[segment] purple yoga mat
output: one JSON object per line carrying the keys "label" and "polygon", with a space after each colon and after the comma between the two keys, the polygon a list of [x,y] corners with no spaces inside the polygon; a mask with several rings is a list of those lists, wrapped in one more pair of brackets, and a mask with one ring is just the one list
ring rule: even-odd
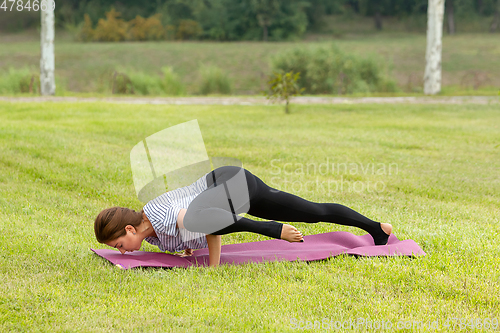
{"label": "purple yoga mat", "polygon": [[[386,245],[375,246],[372,237],[368,234],[360,236],[342,231],[304,236],[304,242],[289,243],[283,240],[274,239],[255,242],[223,245],[221,251],[221,264],[242,264],[252,262],[258,263],[265,261],[293,261],[297,260],[310,261],[319,260],[345,253],[353,255],[366,256],[415,256],[427,254],[412,240],[399,240],[395,235],[391,234]],[[161,252],[147,252],[139,251],[122,254],[118,251],[109,249],[90,249],[98,255],[108,260],[113,264],[124,269],[139,267],[181,267],[186,268],[192,266],[208,266],[209,260],[208,249],[201,249],[193,251],[193,256],[181,257]]]}

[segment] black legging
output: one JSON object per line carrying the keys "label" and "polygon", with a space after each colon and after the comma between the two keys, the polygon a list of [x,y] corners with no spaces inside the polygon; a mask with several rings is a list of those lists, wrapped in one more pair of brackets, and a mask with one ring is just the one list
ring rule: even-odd
{"label": "black legging", "polygon": [[332,203],[317,203],[309,201],[295,195],[272,188],[265,184],[262,180],[245,169],[233,166],[224,166],[214,170],[207,175],[207,183],[208,189],[199,194],[190,204],[184,217],[184,227],[190,231],[216,235],[221,235],[236,232],[252,232],[275,238],[281,238],[282,224],[274,221],[257,221],[236,215],[246,213],[264,219],[281,221],[314,223],[322,221],[361,228],[371,234],[376,245],[385,245],[389,236],[381,228],[380,223],[372,220],[343,205]]}

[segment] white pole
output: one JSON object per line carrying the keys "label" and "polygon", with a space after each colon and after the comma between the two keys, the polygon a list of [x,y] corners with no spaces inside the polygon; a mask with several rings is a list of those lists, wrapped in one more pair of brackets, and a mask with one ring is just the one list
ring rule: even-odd
{"label": "white pole", "polygon": [[54,52],[54,12],[53,8],[54,4],[54,0],[42,0],[40,5],[41,17],[41,48],[40,71],[40,79],[41,95],[55,95],[55,82],[54,71],[55,67]]}
{"label": "white pole", "polygon": [[442,41],[443,21],[445,0],[429,0],[428,3],[427,37],[426,60],[426,64],[424,78],[424,93],[428,95],[438,94],[441,90],[441,69],[442,47]]}

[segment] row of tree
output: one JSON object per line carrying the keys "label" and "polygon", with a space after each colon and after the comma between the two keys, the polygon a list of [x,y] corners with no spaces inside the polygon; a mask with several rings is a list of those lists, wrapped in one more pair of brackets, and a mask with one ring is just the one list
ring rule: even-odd
{"label": "row of tree", "polygon": [[[270,34],[285,35],[284,29],[292,28],[292,35],[300,31],[321,29],[323,25],[323,19],[325,15],[349,15],[354,14],[373,17],[375,29],[383,29],[383,17],[404,17],[412,15],[427,15],[428,0],[143,0],[139,2],[135,0],[65,0],[63,4],[56,9],[56,24],[66,22],[78,23],[82,21],[84,13],[89,14],[91,20],[95,23],[113,6],[123,15],[123,19],[130,20],[139,15],[143,17],[148,17],[158,13],[162,14],[163,25],[178,25],[179,21],[188,19],[199,22],[205,30],[212,30],[211,35],[223,38],[221,30],[228,31],[249,28],[260,27],[264,38]],[[491,23],[491,29],[496,30],[499,23],[500,9],[500,0],[446,0],[446,13],[449,32],[454,33],[455,17],[462,18],[470,16],[481,16],[494,17]],[[245,34],[241,32],[231,32],[226,38],[231,39],[239,37]]]}
{"label": "row of tree", "polygon": [[[123,20],[128,21],[135,19],[138,15],[145,18],[161,13],[161,25],[178,27],[181,21],[189,20],[198,22],[203,32],[200,38],[215,40],[282,40],[299,38],[307,31],[318,31],[325,27],[325,15],[360,15],[374,18],[374,29],[383,29],[383,17],[404,17],[427,14],[428,0],[140,0],[64,0],[56,3],[55,14],[56,28],[75,27],[83,24],[85,13],[94,27],[98,24],[99,19],[105,18],[105,13],[114,8],[120,13]],[[490,31],[496,31],[500,22],[500,0],[446,0],[445,13],[448,32],[455,33],[455,21],[473,17],[490,17]],[[16,25],[39,25],[39,14],[25,11],[17,13],[2,13],[3,18],[0,22],[0,29],[4,29],[9,20],[9,15],[17,15],[10,20]]]}

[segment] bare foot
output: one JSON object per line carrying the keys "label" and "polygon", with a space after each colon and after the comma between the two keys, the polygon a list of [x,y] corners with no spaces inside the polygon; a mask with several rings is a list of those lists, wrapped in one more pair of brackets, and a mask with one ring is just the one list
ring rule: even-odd
{"label": "bare foot", "polygon": [[388,223],[381,223],[381,229],[388,235],[390,235],[392,233],[392,229],[393,229],[392,225]]}
{"label": "bare foot", "polygon": [[298,242],[302,241],[303,237],[303,236],[300,231],[299,231],[293,226],[287,224],[283,224],[281,235],[281,239],[285,240],[289,242]]}

